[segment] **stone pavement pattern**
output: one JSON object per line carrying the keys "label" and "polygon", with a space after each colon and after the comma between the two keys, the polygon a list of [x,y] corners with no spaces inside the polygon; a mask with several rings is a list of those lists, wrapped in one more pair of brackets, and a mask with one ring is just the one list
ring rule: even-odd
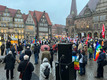
{"label": "stone pavement pattern", "polygon": [[[85,76],[79,76],[78,72],[77,72],[77,80],[107,80],[107,66],[104,67],[104,79],[102,78],[101,79],[96,79],[93,77],[96,76],[96,70],[97,70],[97,63],[93,61],[88,61],[88,63],[86,67],[86,75]],[[40,60],[39,60],[39,64],[38,65],[34,65],[35,69],[34,71],[33,74],[32,74],[33,76],[32,76],[32,80],[39,80],[39,69],[40,69]],[[6,80],[6,76],[5,76],[5,73],[6,71],[4,70],[4,64],[2,64],[0,63],[0,80]],[[14,70],[14,79],[13,80],[21,80],[17,78],[19,77],[19,72],[17,72],[17,66],[19,65],[16,63],[16,65],[15,65],[15,70]],[[34,56],[32,54],[31,61],[34,64]],[[55,80],[55,77],[54,76],[51,76],[51,79],[50,80]],[[56,55],[54,55],[54,58],[56,62],[57,59]],[[52,69],[52,73],[55,73],[55,69]],[[41,56],[41,53],[40,53]],[[53,74],[52,75],[53,75]]]}

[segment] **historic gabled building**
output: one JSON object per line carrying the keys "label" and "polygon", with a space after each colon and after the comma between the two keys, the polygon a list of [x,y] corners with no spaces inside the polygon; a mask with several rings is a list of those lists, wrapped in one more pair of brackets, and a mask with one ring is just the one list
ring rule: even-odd
{"label": "historic gabled building", "polygon": [[52,27],[52,37],[59,37],[66,36],[67,35],[66,30],[66,29],[65,25],[58,24],[54,24]]}
{"label": "historic gabled building", "polygon": [[48,15],[48,12],[47,14],[44,10],[44,12],[36,11],[29,11],[28,17],[27,18],[25,22],[26,28],[26,38],[32,39],[33,38],[36,36],[38,39],[46,38],[47,40],[50,36],[51,38],[51,33],[52,31],[51,30],[52,24]]}
{"label": "historic gabled building", "polygon": [[[69,36],[74,37],[77,35],[79,38],[84,37],[86,37],[89,33],[89,36],[93,38],[97,37],[98,38],[102,38],[101,34],[102,28],[102,24],[105,24],[105,29],[107,25],[106,21],[107,19],[107,0],[89,0],[89,1],[86,5],[78,15],[74,15],[74,16],[73,18],[68,16],[66,22],[66,27],[68,28],[69,32]],[[78,13],[76,11],[75,5],[76,7],[76,0],[72,0],[71,10],[70,15],[72,16],[71,12],[73,12],[74,14]],[[72,9],[75,8],[75,10]],[[106,36],[107,38],[107,33]]]}
{"label": "historic gabled building", "polygon": [[0,41],[4,41],[9,39],[9,38],[13,37],[21,39],[24,39],[24,23],[22,14],[20,10],[17,10],[9,8],[5,6],[0,5]]}

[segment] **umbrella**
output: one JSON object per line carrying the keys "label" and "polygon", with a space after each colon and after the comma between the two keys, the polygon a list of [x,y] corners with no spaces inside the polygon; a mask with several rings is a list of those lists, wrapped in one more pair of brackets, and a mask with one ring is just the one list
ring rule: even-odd
{"label": "umbrella", "polygon": [[50,49],[51,48],[47,45],[42,45],[41,47],[41,51],[44,51],[46,47],[47,49],[48,47],[48,52]]}

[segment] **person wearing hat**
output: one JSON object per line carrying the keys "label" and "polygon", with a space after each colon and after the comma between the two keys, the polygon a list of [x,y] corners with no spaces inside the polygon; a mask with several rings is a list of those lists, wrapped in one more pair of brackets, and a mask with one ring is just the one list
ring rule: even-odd
{"label": "person wearing hat", "polygon": [[103,78],[104,77],[103,74],[104,71],[103,66],[104,68],[103,63],[106,58],[106,54],[104,52],[103,54],[103,49],[100,49],[100,51],[99,56],[97,61],[98,65],[97,70],[97,76],[94,77],[97,78]]}
{"label": "person wearing hat", "polygon": [[[42,62],[43,62],[40,66],[40,75],[39,80],[50,80],[51,67],[51,66],[47,58],[44,58]],[[48,75],[46,77],[45,71],[49,72],[48,73]]]}
{"label": "person wearing hat", "polygon": [[5,63],[6,76],[7,80],[9,80],[9,71],[11,74],[11,79],[15,78],[13,77],[14,73],[13,74],[14,70],[13,72],[15,63],[15,58],[13,56],[11,50],[10,52],[9,50],[8,55],[6,55],[5,59],[4,57],[4,62],[2,63]]}
{"label": "person wearing hat", "polygon": [[32,53],[29,46],[27,46],[27,49],[25,51],[25,55],[28,55],[29,57],[29,61]]}

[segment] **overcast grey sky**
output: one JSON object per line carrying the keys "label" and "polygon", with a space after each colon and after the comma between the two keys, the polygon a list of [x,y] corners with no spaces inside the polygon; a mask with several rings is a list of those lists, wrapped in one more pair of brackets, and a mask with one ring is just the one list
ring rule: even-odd
{"label": "overcast grey sky", "polygon": [[[3,5],[9,7],[9,8],[20,9],[22,13],[26,13],[27,14],[29,10],[30,10],[34,11],[32,10],[44,11],[44,10],[48,13],[53,24],[61,24],[65,25],[66,23],[66,17],[69,15],[71,6],[71,0],[0,0],[0,5]],[[78,13],[80,12],[87,3],[89,0],[77,0],[77,7]]]}

